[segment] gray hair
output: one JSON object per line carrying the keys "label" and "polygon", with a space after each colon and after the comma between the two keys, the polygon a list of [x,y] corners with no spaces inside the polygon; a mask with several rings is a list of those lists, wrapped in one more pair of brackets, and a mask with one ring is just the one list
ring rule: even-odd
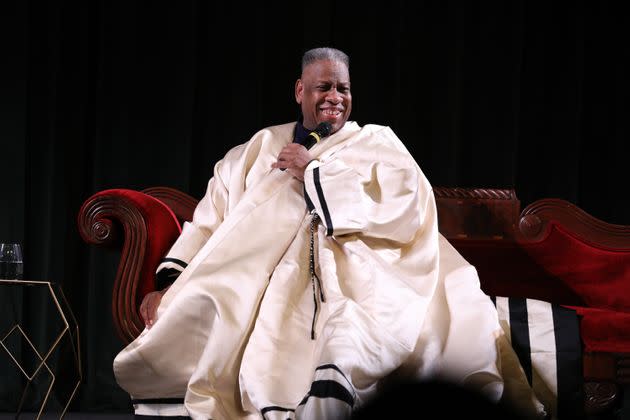
{"label": "gray hair", "polygon": [[301,67],[302,71],[309,65],[317,61],[328,60],[334,61],[343,63],[349,70],[349,56],[342,51],[334,48],[326,47],[320,47],[311,49],[305,52],[302,59]]}

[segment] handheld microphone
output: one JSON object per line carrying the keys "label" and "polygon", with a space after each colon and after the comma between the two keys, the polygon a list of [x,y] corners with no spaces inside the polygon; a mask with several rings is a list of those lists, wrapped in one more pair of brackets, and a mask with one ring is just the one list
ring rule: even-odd
{"label": "handheld microphone", "polygon": [[307,149],[309,149],[323,138],[328,136],[332,128],[331,123],[327,122],[321,122],[313,131],[309,133],[303,144]]}
{"label": "handheld microphone", "polygon": [[[320,122],[314,130],[310,132],[302,144],[307,149],[309,149],[317,143],[323,138],[328,136],[332,128],[331,123],[327,122]],[[284,172],[287,168],[279,168]]]}

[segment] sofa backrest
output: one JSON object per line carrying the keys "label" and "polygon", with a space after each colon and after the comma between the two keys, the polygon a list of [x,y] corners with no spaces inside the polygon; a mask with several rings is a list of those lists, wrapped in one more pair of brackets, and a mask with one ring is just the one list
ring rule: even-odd
{"label": "sofa backrest", "polygon": [[621,292],[630,288],[630,226],[612,225],[597,219],[565,200],[550,198],[538,200],[520,211],[520,202],[513,190],[449,188],[434,188],[440,231],[478,271],[483,291],[490,295],[533,298],[560,304],[630,312],[630,294]]}

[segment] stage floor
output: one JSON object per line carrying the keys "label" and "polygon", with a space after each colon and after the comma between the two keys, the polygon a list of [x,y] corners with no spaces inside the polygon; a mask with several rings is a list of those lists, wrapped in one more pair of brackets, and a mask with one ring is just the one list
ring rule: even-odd
{"label": "stage floor", "polygon": [[[66,413],[62,420],[134,420],[134,415],[126,413],[72,413]],[[0,420],[35,420],[37,417],[37,413],[22,413],[17,419],[14,414],[4,412],[6,413],[0,413]],[[59,414],[42,414],[39,420],[59,420]]]}

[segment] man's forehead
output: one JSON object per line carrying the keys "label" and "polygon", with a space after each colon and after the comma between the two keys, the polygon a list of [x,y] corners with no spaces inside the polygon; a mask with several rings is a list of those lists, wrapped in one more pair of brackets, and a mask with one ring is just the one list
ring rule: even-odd
{"label": "man's forehead", "polygon": [[302,73],[302,79],[311,79],[312,81],[323,82],[349,83],[349,74],[348,70],[344,64],[340,62],[320,61],[309,64]]}

